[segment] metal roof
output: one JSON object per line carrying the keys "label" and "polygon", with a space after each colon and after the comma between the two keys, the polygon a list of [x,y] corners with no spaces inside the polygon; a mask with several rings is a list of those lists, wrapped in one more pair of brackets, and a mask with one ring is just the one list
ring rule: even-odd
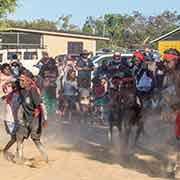
{"label": "metal roof", "polygon": [[21,32],[32,33],[45,34],[55,36],[62,36],[66,37],[79,38],[86,39],[97,40],[101,40],[107,41],[111,40],[107,37],[101,37],[93,35],[89,35],[81,33],[71,32],[59,31],[43,30],[37,29],[21,28],[15,28],[17,27],[13,28],[13,27],[11,28],[4,29],[1,31],[9,32],[13,31],[14,32]]}
{"label": "metal roof", "polygon": [[177,28],[170,32],[165,34],[165,35],[159,37],[150,42],[151,44],[161,40],[179,31],[180,31],[180,27],[178,28]]}

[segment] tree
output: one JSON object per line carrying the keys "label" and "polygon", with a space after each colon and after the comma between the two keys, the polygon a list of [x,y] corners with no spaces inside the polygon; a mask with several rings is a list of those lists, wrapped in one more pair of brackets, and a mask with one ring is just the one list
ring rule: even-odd
{"label": "tree", "polygon": [[72,17],[72,15],[63,15],[61,16],[60,16],[56,22],[57,27],[59,30],[68,31],[72,31],[79,32],[80,30],[80,28],[76,25],[70,23],[70,21]]}
{"label": "tree", "polygon": [[9,13],[10,13],[14,12],[17,5],[17,0],[0,0],[0,18],[2,18]]}
{"label": "tree", "polygon": [[38,20],[29,21],[25,21],[27,20],[23,21],[7,20],[5,20],[5,22],[8,28],[9,27],[14,27],[29,28],[39,29],[46,30],[57,30],[57,27],[56,22],[51,21],[43,19],[36,19]]}
{"label": "tree", "polygon": [[120,14],[106,14],[104,17],[104,21],[106,29],[106,32],[109,37],[110,37],[111,41],[112,47],[117,46],[122,46],[123,44],[122,45],[123,32],[124,28],[123,30],[123,16]]}
{"label": "tree", "polygon": [[84,25],[83,26],[82,30],[84,33],[91,34],[95,34],[95,27],[96,29],[95,25],[95,21],[92,16],[88,16],[90,17],[87,17]]}
{"label": "tree", "polygon": [[160,36],[176,28],[180,25],[180,18],[176,11],[172,12],[168,11],[164,11],[164,12],[156,16],[150,16],[148,19],[148,23],[146,27],[146,32],[153,38]]}

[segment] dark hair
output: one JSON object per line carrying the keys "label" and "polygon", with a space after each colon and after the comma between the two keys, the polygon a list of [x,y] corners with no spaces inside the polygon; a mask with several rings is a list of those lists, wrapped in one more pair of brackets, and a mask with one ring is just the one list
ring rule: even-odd
{"label": "dark hair", "polygon": [[25,68],[23,68],[21,74],[26,76],[32,79],[34,78],[34,74],[33,76],[32,72]]}
{"label": "dark hair", "polygon": [[5,68],[9,67],[11,69],[10,65],[7,63],[5,63],[1,65],[1,69],[0,69],[2,72]]}
{"label": "dark hair", "polygon": [[74,80],[76,79],[72,79],[70,75],[74,72],[74,73],[76,72],[72,69],[70,69],[67,74],[67,78],[68,82],[70,80]]}
{"label": "dark hair", "polygon": [[54,58],[50,57],[48,63],[50,65],[56,65],[56,60]]}

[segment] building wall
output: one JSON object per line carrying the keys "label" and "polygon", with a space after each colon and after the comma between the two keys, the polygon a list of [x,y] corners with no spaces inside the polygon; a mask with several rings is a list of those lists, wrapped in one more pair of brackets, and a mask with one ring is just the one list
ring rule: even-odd
{"label": "building wall", "polygon": [[88,51],[92,51],[95,55],[96,49],[96,40],[83,39],[77,38],[63,37],[59,36],[45,35],[44,36],[43,41],[48,53],[49,53],[50,56],[54,57],[60,54],[67,54],[68,47],[68,43],[69,41],[78,42],[83,42],[83,49],[87,49]]}
{"label": "building wall", "polygon": [[176,41],[159,41],[158,44],[158,49],[161,55],[163,55],[164,51],[169,48],[174,48],[180,51],[180,40]]}

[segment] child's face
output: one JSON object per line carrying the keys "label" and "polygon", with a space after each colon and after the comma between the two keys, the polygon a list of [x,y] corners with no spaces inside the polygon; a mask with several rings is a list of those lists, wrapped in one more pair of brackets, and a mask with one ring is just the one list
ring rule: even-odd
{"label": "child's face", "polygon": [[76,73],[74,72],[71,73],[71,78],[74,79],[76,75]]}
{"label": "child's face", "polygon": [[104,85],[106,82],[106,80],[104,79],[101,80],[101,85]]}
{"label": "child's face", "polygon": [[12,92],[13,90],[12,83],[7,83],[9,84],[5,85],[4,92],[8,94]]}
{"label": "child's face", "polygon": [[172,61],[168,60],[170,61],[165,61],[165,65],[168,70],[172,70],[175,69],[175,61]]}
{"label": "child's face", "polygon": [[9,76],[10,74],[11,76],[11,70],[9,66],[7,66],[3,69],[3,73]]}
{"label": "child's face", "polygon": [[28,81],[26,81],[22,79],[20,79],[20,87],[22,88],[26,88],[30,86],[30,82]]}

